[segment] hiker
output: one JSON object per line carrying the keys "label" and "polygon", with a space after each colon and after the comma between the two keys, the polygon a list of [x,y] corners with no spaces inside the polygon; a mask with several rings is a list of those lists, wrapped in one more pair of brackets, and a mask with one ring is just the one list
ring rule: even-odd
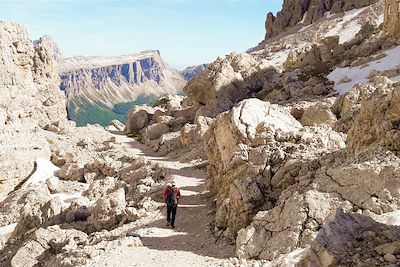
{"label": "hiker", "polygon": [[180,197],[180,192],[179,188],[177,188],[174,182],[168,184],[164,191],[163,196],[164,196],[167,207],[167,226],[171,225],[171,228],[175,228],[175,218],[177,210],[178,202],[178,201]]}

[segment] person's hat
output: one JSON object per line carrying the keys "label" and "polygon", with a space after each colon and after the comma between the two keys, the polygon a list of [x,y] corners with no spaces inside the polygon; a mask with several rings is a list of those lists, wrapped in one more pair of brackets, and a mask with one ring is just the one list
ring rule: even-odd
{"label": "person's hat", "polygon": [[171,183],[173,186],[176,185],[175,181],[172,181]]}
{"label": "person's hat", "polygon": [[167,183],[167,186],[170,187],[171,187],[171,183]]}

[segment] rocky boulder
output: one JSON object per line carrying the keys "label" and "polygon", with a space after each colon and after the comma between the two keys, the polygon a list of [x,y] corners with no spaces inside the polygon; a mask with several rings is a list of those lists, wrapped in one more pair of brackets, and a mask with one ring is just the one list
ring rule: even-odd
{"label": "rocky boulder", "polygon": [[168,95],[166,96],[161,98],[156,102],[154,106],[162,108],[166,110],[173,110],[182,109],[182,101],[183,101],[185,97],[184,96],[176,95]]}
{"label": "rocky boulder", "polygon": [[144,128],[149,125],[155,110],[153,108],[146,106],[139,106],[141,107],[136,107],[129,111],[127,119],[127,122],[124,131],[126,134],[133,133],[137,133]]}
{"label": "rocky boulder", "polygon": [[51,226],[47,228],[40,228],[31,234],[29,238],[24,243],[17,251],[9,263],[11,267],[28,266],[30,267],[37,266],[39,262],[43,261],[53,253],[57,254],[61,252],[65,246],[77,246],[77,244],[84,242],[87,238],[86,234],[80,231],[73,229],[62,229],[57,225],[55,226]]}
{"label": "rocky boulder", "polygon": [[152,124],[145,128],[142,135],[142,138],[146,140],[155,140],[159,139],[162,135],[168,133],[170,129],[169,129],[168,125],[161,123],[154,123],[156,124]]}
{"label": "rocky boulder", "polygon": [[[333,219],[337,208],[341,208],[347,211],[357,211],[366,214],[381,214],[397,210],[400,197],[398,192],[399,168],[400,160],[394,156],[388,156],[384,151],[376,151],[365,154],[358,158],[347,158],[344,150],[327,156],[318,162],[314,161],[302,164],[301,169],[294,179],[295,183],[287,188],[277,197],[278,201],[274,208],[257,213],[250,226],[239,231],[237,238],[237,254],[243,257],[249,257],[267,259],[273,259],[282,253],[287,253],[297,248],[311,245],[321,227],[326,222]],[[294,171],[287,164],[285,173],[288,175]],[[281,176],[280,181],[286,180],[289,176]]]}
{"label": "rocky boulder", "polygon": [[382,265],[389,266],[394,266],[399,264],[400,260],[396,257],[400,252],[400,245],[398,241],[400,237],[400,227],[380,223],[367,216],[355,213],[345,213],[342,209],[338,209],[334,218],[325,225],[319,232],[306,256],[301,263],[308,266],[378,266]]}
{"label": "rocky boulder", "polygon": [[249,96],[250,94],[261,90],[264,82],[271,76],[267,74],[273,70],[267,69],[262,69],[261,67],[253,56],[249,54],[238,54],[232,53],[224,59],[219,58],[208,66],[203,72],[188,82],[187,86],[183,89],[189,98],[203,105],[210,103],[212,100],[219,99],[221,100],[228,99],[235,103]]}
{"label": "rocky boulder", "polygon": [[206,152],[209,162],[208,172],[210,177],[210,187],[217,195],[217,205],[218,225],[235,236],[237,231],[249,224],[252,218],[258,210],[269,209],[275,205],[277,199],[283,190],[294,183],[293,175],[310,170],[301,170],[307,160],[316,159],[320,153],[344,148],[344,137],[327,128],[322,129],[316,128],[305,128],[282,107],[255,99],[247,99],[234,106],[231,111],[219,115],[204,136]]}
{"label": "rocky boulder", "polygon": [[40,158],[49,159],[51,154],[49,145],[45,137],[42,129],[32,124],[27,123],[3,127],[0,127],[0,148],[2,152],[0,155],[0,196],[4,196],[15,189],[18,185],[22,185],[23,181],[29,178],[33,174],[37,167],[36,160]]}
{"label": "rocky boulder", "polygon": [[105,229],[109,230],[117,226],[126,222],[128,218],[125,211],[126,205],[125,196],[125,192],[123,188],[121,188],[116,191],[108,195],[98,199],[95,204],[91,211],[91,215],[88,219],[88,223],[92,225],[97,230],[101,230]]}
{"label": "rocky boulder", "polygon": [[347,133],[352,125],[360,110],[362,100],[369,98],[373,91],[375,91],[375,87],[370,85],[357,84],[349,91],[337,97],[331,109],[338,119],[338,120],[333,126],[336,131]]}
{"label": "rocky boulder", "polygon": [[322,125],[324,124],[332,126],[337,120],[335,116],[331,111],[329,105],[322,103],[321,103],[310,107],[304,110],[304,111],[301,118],[301,124],[304,126],[311,126]]}
{"label": "rocky boulder", "polygon": [[348,149],[355,154],[367,149],[373,149],[374,147],[381,146],[398,154],[400,150],[400,127],[399,123],[400,117],[400,107],[399,103],[400,99],[400,85],[389,81],[385,78],[382,78],[383,82],[379,84],[376,84],[377,88],[370,96],[362,101],[360,111],[348,133]]}

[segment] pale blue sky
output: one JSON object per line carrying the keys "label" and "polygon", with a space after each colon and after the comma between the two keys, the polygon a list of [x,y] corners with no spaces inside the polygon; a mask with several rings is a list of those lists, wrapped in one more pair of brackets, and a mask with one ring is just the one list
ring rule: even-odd
{"label": "pale blue sky", "polygon": [[101,55],[106,56],[128,54],[150,49],[158,49],[165,60],[172,66],[179,69],[183,69],[187,66],[213,61],[217,56],[223,56],[232,51],[244,51],[253,46],[257,45],[263,38],[265,33],[264,24],[267,11],[277,12],[281,8],[282,0],[130,0],[86,0],[82,1],[72,0],[0,0],[0,20],[20,22],[26,25],[32,39],[48,34],[55,38],[65,56],[84,55]]}

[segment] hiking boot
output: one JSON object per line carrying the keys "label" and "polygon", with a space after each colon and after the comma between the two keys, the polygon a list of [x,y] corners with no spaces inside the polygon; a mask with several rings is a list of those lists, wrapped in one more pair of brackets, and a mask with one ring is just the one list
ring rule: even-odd
{"label": "hiking boot", "polygon": [[176,227],[173,225],[171,225],[171,228],[174,229]]}
{"label": "hiking boot", "polygon": [[170,224],[171,223],[167,222],[166,226],[169,226]]}

